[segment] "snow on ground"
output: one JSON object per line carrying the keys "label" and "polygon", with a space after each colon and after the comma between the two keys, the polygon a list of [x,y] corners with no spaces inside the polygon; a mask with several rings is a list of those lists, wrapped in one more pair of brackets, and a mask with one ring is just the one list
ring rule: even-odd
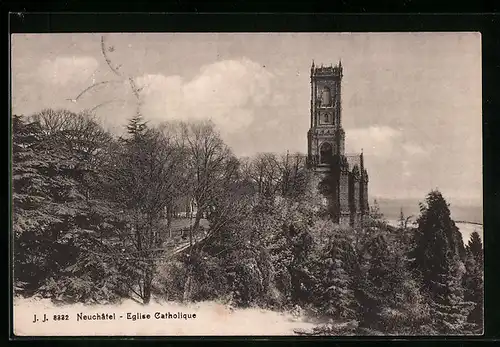
{"label": "snow on ground", "polygon": [[[171,302],[156,302],[146,306],[130,301],[114,306],[109,305],[95,306],[90,306],[79,304],[64,306],[56,306],[46,299],[24,298],[15,298],[14,303],[14,330],[16,335],[65,336],[95,336],[112,335],[127,336],[150,335],[156,336],[203,335],[293,335],[296,328],[301,330],[314,328],[314,324],[307,322],[304,317],[296,318],[290,314],[254,308],[230,310],[227,306],[213,302],[205,302],[187,305]],[[101,313],[115,314],[116,320],[77,320],[78,313],[90,316],[96,313]],[[155,319],[155,312],[166,314],[177,315],[181,317],[196,314],[196,318],[185,319],[181,318]],[[150,314],[150,319],[131,320],[127,319],[127,315],[142,314]],[[69,320],[53,320],[54,315],[68,315]],[[42,322],[44,315],[50,319],[46,322]],[[33,323],[35,313],[39,322]]]}

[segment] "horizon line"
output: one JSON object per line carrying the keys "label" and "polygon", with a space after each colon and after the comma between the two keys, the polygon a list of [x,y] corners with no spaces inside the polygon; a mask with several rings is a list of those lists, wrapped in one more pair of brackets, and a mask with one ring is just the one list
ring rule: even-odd
{"label": "horizon line", "polygon": [[[375,199],[382,200],[420,200],[424,201],[428,193],[426,193],[421,196],[405,196],[407,197],[399,196],[390,196],[378,195],[374,195],[370,196],[371,200]],[[464,197],[444,196],[445,200],[454,202],[458,201],[464,203],[468,201],[472,203],[470,204],[476,205],[477,203],[481,203],[481,205],[483,201],[482,197]]]}

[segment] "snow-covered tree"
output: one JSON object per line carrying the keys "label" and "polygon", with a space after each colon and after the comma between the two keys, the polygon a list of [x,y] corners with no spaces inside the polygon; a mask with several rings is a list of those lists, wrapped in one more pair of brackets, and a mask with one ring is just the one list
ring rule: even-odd
{"label": "snow-covered tree", "polygon": [[484,272],[482,243],[479,235],[476,231],[471,234],[471,236],[467,246],[467,256],[465,264],[466,272],[464,276],[464,286],[465,288],[464,299],[474,303],[474,309],[469,313],[468,321],[476,326],[476,333],[481,334],[484,326]]}

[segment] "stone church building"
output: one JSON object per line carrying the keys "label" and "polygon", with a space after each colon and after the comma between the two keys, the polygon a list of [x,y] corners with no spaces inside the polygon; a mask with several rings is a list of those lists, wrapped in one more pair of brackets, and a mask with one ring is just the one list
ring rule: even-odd
{"label": "stone church building", "polygon": [[307,157],[308,167],[315,172],[318,181],[329,180],[330,191],[325,196],[325,202],[329,205],[336,223],[354,226],[358,225],[368,213],[368,174],[364,166],[363,153],[349,155],[345,153],[345,133],[342,126],[341,85],[343,74],[342,62],[335,66],[323,67],[316,67],[313,62],[311,68],[310,80],[311,85],[310,126],[308,133],[308,152]]}

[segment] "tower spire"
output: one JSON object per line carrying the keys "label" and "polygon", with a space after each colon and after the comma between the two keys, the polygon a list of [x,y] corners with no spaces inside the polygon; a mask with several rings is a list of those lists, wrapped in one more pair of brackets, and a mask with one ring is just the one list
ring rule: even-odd
{"label": "tower spire", "polygon": [[364,167],[363,149],[364,148],[361,148],[360,161],[361,171],[363,171]]}

